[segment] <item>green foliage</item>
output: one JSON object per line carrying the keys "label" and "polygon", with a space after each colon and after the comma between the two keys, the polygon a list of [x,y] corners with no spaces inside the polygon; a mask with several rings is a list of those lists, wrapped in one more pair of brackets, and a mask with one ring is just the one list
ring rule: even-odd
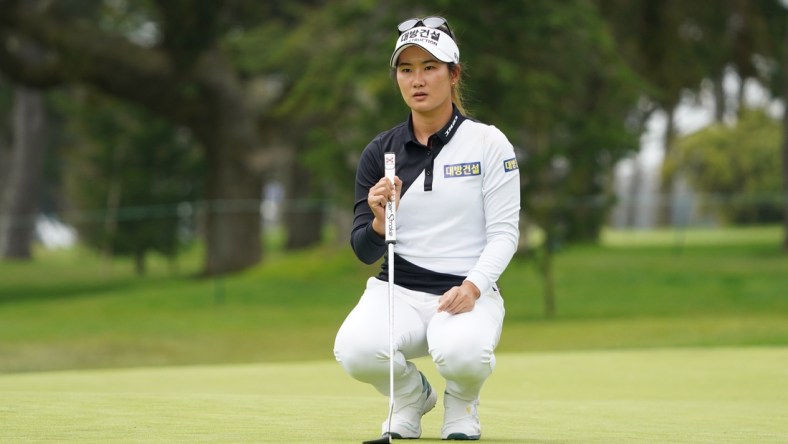
{"label": "green foliage", "polygon": [[189,235],[178,213],[177,203],[194,201],[201,195],[199,177],[202,166],[202,158],[193,139],[186,130],[174,128],[162,119],[152,116],[143,109],[85,91],[81,101],[61,97],[59,103],[62,109],[73,117],[67,129],[71,137],[71,145],[67,155],[68,165],[65,169],[67,197],[71,204],[82,211],[71,222],[75,224],[84,243],[109,255],[136,257],[139,272],[144,271],[144,258],[149,251],[156,251],[172,258],[176,255],[182,240],[178,236]]}
{"label": "green foliage", "polygon": [[682,90],[697,88],[704,76],[715,76],[721,68],[718,61],[711,67],[711,57],[701,57],[703,49],[716,49],[715,53],[720,54],[721,41],[706,26],[718,26],[728,21],[723,15],[730,14],[729,8],[719,2],[715,8],[696,2],[687,2],[680,0],[668,0],[659,2],[616,0],[597,0],[600,9],[615,36],[618,47],[628,64],[647,82],[641,92],[665,110],[673,109],[680,100]]}
{"label": "green foliage", "polygon": [[352,186],[357,156],[374,135],[406,117],[408,113],[388,75],[387,61],[394,27],[388,6],[366,1],[336,1],[314,6],[305,5],[292,11],[292,20],[275,17],[242,34],[233,35],[225,44],[246,76],[281,85],[282,93],[266,105],[262,120],[269,136],[283,138],[290,146],[301,169],[308,170],[313,179],[309,195],[295,198],[327,198],[349,209],[352,201]]}
{"label": "green foliage", "polygon": [[780,164],[781,125],[761,109],[752,109],[742,113],[740,120],[733,126],[721,124],[713,125],[679,140],[677,147],[677,159],[665,167],[687,173],[694,188],[701,193],[706,193],[711,200],[732,195],[740,196],[737,201],[719,207],[720,216],[732,223],[762,223],[782,220],[782,202],[780,198],[782,188]]}
{"label": "green foliage", "polygon": [[612,201],[607,185],[614,163],[637,148],[637,134],[626,125],[636,102],[639,81],[617,52],[613,38],[593,3],[585,1],[554,2],[550,1],[499,2],[488,5],[482,9],[462,7],[461,2],[443,1],[435,5],[435,10],[423,11],[418,6],[413,9],[426,14],[446,11],[459,41],[469,108],[475,117],[501,128],[521,153],[522,196],[525,213],[549,234],[546,238],[561,237],[565,240],[595,241]]}
{"label": "green foliage", "polygon": [[[70,60],[67,78],[77,78],[125,95],[180,123],[215,108],[217,96],[205,86],[245,81],[247,97],[230,107],[258,124],[260,156],[271,174],[309,173],[305,194],[288,197],[329,199],[349,210],[353,173],[359,153],[374,135],[405,119],[408,111],[388,73],[387,61],[396,36],[395,26],[403,18],[440,13],[450,19],[461,49],[468,107],[475,118],[500,127],[519,150],[523,180],[523,205],[527,216],[545,231],[547,244],[596,240],[613,201],[609,187],[613,165],[636,149],[643,119],[657,107],[672,109],[686,89],[696,89],[703,79],[717,79],[722,69],[732,67],[743,76],[778,76],[783,70],[778,59],[785,28],[785,8],[771,0],[752,1],[718,0],[712,6],[679,0],[656,2],[620,0],[515,1],[495,2],[474,8],[459,0],[380,2],[372,0],[303,0],[283,2],[180,0],[105,1],[67,0],[42,3],[28,13],[44,11],[54,21],[92,23],[109,38],[91,41],[110,45],[118,35],[139,46],[142,66],[155,71],[116,70],[98,82],[87,42],[71,46],[52,60]],[[116,131],[131,131],[128,139],[114,132],[113,157],[139,156],[156,145],[139,142],[138,149],[121,148],[139,137],[132,120],[152,119],[106,106],[104,114],[125,123],[69,123],[70,128],[108,125]],[[94,208],[107,208],[110,193],[121,182],[105,174],[72,175],[70,189],[85,188]],[[205,60],[229,61],[233,69],[201,76],[206,84],[182,76],[190,62]],[[191,156],[177,156],[171,166],[188,181],[199,179]],[[117,158],[78,160],[81,151],[71,150],[73,164],[101,163],[106,170]],[[42,30],[14,22],[7,33],[34,36]],[[155,206],[164,200],[142,201],[142,197],[111,205]],[[193,130],[209,128],[215,116],[191,120]],[[219,157],[247,155],[221,149]],[[282,145],[290,152],[284,156],[270,147]],[[82,118],[87,114],[68,112],[65,119]],[[166,63],[147,64],[161,56],[168,56]],[[291,158],[297,165],[278,169]],[[77,186],[80,176],[92,181]],[[94,241],[109,247],[116,241]],[[171,83],[151,82],[152,78],[165,79]],[[160,163],[149,153],[151,165]],[[243,96],[236,91],[224,98]],[[118,252],[130,248],[117,244]]]}
{"label": "green foliage", "polygon": [[767,46],[768,50],[764,51],[767,56],[768,63],[760,68],[765,68],[765,72],[761,73],[766,82],[764,82],[770,89],[773,96],[785,98],[788,93],[787,88],[788,83],[785,79],[788,74],[788,53],[786,53],[786,41],[788,41],[788,8],[779,2],[764,2],[764,7],[768,30],[768,42]]}
{"label": "green foliage", "polygon": [[[327,4],[317,13],[306,15],[299,26],[288,31],[275,23],[265,24],[232,44],[239,54],[254,54],[249,48],[256,48],[264,56],[239,58],[246,70],[266,70],[265,63],[275,66],[286,82],[286,92],[275,108],[273,117],[283,125],[305,129],[290,133],[309,147],[301,161],[326,182],[334,184],[334,197],[345,198],[352,192],[351,181],[357,155],[374,135],[405,119],[408,111],[388,73],[387,61],[396,37],[395,24],[406,17],[451,11],[448,17],[460,43],[469,109],[474,117],[500,127],[524,153],[524,200],[528,212],[541,226],[550,229],[557,214],[569,238],[595,239],[612,199],[603,199],[604,205],[592,205],[576,215],[571,205],[543,210],[533,200],[548,192],[559,194],[555,202],[574,196],[604,196],[613,163],[636,147],[637,135],[625,124],[635,102],[638,81],[616,53],[614,42],[592,4],[584,1],[562,2],[501,2],[488,5],[481,12],[452,1],[438,2],[427,12],[421,3],[407,2],[397,10],[370,2],[341,1]],[[551,173],[556,162],[567,164],[574,180]],[[278,45],[263,45],[277,35],[285,36]]]}

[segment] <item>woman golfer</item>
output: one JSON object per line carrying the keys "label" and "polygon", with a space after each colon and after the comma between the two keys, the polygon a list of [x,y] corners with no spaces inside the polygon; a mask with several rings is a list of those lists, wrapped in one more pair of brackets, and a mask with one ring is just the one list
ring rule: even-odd
{"label": "woman golfer", "polygon": [[[499,340],[504,316],[504,305],[496,281],[511,260],[518,243],[518,220],[520,207],[519,172],[512,145],[498,128],[466,118],[461,101],[459,50],[447,21],[439,16],[402,21],[390,63],[403,99],[410,110],[409,119],[374,138],[363,151],[356,172],[354,219],[351,244],[359,259],[371,265],[386,253],[384,207],[391,198],[396,201],[396,245],[394,250],[393,325],[393,415],[383,423],[383,435],[390,432],[391,438],[420,438],[422,416],[435,406],[438,395],[411,360],[429,354],[445,382],[442,440],[478,440],[482,434],[478,409],[480,390],[495,366],[494,350]],[[373,385],[381,394],[389,394],[388,270],[385,261],[380,275],[368,279],[364,293],[337,333],[334,351],[337,361],[354,379]],[[396,176],[393,184],[384,175],[384,153],[396,153]]]}

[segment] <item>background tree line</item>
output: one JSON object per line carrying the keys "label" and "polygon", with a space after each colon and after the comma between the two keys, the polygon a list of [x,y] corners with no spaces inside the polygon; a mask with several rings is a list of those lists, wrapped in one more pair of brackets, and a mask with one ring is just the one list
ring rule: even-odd
{"label": "background tree line", "polygon": [[[465,2],[438,0],[426,8],[422,2],[353,1],[125,0],[0,0],[0,215],[0,248],[6,257],[30,257],[31,218],[43,210],[102,210],[94,220],[72,220],[84,242],[107,253],[133,255],[143,270],[145,253],[156,250],[173,256],[179,247],[176,205],[185,201],[200,220],[194,228],[205,244],[204,275],[214,275],[246,268],[262,260],[260,204],[263,184],[276,179],[285,185],[288,200],[301,204],[285,211],[288,248],[300,248],[319,242],[328,217],[325,201],[350,212],[355,161],[371,137],[408,117],[387,67],[397,23],[408,16],[446,15],[460,42],[470,115],[501,128],[517,148],[521,166],[524,221],[545,231],[544,245],[534,254],[550,284],[551,254],[560,242],[595,242],[614,202],[611,183],[615,163],[637,151],[646,120],[657,110],[668,114],[662,188],[668,192],[676,174],[689,174],[701,192],[719,186],[702,178],[705,171],[730,168],[704,152],[713,141],[678,143],[672,117],[683,96],[711,84],[717,95],[716,117],[722,126],[731,112],[721,86],[726,72],[761,82],[775,97],[788,98],[788,9],[777,0],[715,0],[711,2],[599,0],[497,2],[471,7]],[[788,244],[788,117],[765,141],[766,161],[753,162],[777,176],[757,192],[782,194],[765,212],[784,219]],[[752,138],[742,136],[733,148],[720,145],[717,156],[748,155]],[[740,95],[736,113],[746,112]]]}

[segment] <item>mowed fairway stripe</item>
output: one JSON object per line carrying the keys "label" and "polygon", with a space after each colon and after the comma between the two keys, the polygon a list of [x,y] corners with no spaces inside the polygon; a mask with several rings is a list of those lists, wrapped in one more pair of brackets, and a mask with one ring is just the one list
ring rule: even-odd
{"label": "mowed fairway stripe", "polygon": [[[788,348],[673,349],[499,354],[497,368],[485,387],[480,408],[483,424],[483,440],[490,442],[544,443],[788,443]],[[334,361],[299,363],[95,370],[0,375],[0,442],[296,442],[347,443],[376,437],[387,407],[387,399],[366,386],[349,379]],[[423,442],[438,442],[443,410],[440,405],[423,419]],[[428,359],[416,361],[438,391],[443,384]]]}

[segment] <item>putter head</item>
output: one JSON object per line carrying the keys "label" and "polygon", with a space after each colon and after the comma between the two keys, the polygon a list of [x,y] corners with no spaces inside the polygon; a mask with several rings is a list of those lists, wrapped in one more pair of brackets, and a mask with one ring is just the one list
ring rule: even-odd
{"label": "putter head", "polygon": [[392,442],[391,439],[391,435],[387,433],[378,438],[373,440],[364,441],[363,444],[389,444]]}

